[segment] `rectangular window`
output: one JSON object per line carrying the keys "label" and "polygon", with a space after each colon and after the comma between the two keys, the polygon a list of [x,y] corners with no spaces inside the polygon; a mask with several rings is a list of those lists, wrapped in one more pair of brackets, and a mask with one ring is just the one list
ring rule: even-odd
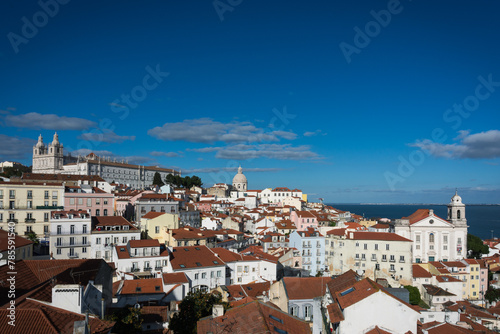
{"label": "rectangular window", "polygon": [[59,247],[56,251],[57,256],[58,255],[62,255],[61,254],[62,249],[60,248]]}
{"label": "rectangular window", "polygon": [[87,247],[82,247],[82,253],[87,253]]}
{"label": "rectangular window", "polygon": [[62,232],[62,225],[57,225],[57,234],[61,234]]}
{"label": "rectangular window", "polygon": [[417,243],[420,242],[420,235],[416,235],[416,241]]}
{"label": "rectangular window", "polygon": [[368,246],[367,248],[367,244],[364,244],[364,249],[367,250]]}
{"label": "rectangular window", "polygon": [[206,274],[204,271],[202,274],[202,279],[206,279]]}
{"label": "rectangular window", "polygon": [[58,237],[56,240],[56,244],[57,246],[61,246],[62,244],[62,238]]}
{"label": "rectangular window", "polygon": [[390,262],[395,262],[395,256],[394,255],[390,255]]}
{"label": "rectangular window", "polygon": [[44,232],[45,234],[49,232],[49,226],[48,225],[44,225]]}
{"label": "rectangular window", "polygon": [[122,243],[125,244],[127,243],[127,237],[123,237],[122,239]]}
{"label": "rectangular window", "polygon": [[104,205],[108,205],[108,200],[106,199],[104,199],[103,203],[104,201]]}
{"label": "rectangular window", "polygon": [[74,234],[75,232],[75,225],[70,225],[70,234]]}
{"label": "rectangular window", "polygon": [[85,244],[83,245],[87,244],[87,237],[85,236],[83,237],[82,238],[82,244]]}
{"label": "rectangular window", "polygon": [[378,244],[375,244],[375,250],[378,250]]}
{"label": "rectangular window", "polygon": [[83,205],[83,198],[78,198],[78,205]]}
{"label": "rectangular window", "polygon": [[27,197],[28,199],[32,199],[33,197],[33,191],[32,190],[28,190],[27,193]]}
{"label": "rectangular window", "polygon": [[96,205],[100,205],[100,198],[96,198],[95,203],[96,201]]}
{"label": "rectangular window", "polygon": [[91,198],[88,198],[87,201],[87,206],[90,207],[92,206],[92,202]]}
{"label": "rectangular window", "polygon": [[196,281],[198,278],[199,280],[199,275],[197,272],[194,277]]}
{"label": "rectangular window", "polygon": [[70,237],[70,245],[74,245],[75,243],[75,238],[74,237]]}
{"label": "rectangular window", "polygon": [[388,244],[386,244],[386,250],[390,250],[390,245]]}
{"label": "rectangular window", "polygon": [[69,201],[70,205],[74,205],[75,203],[75,198],[70,198]]}
{"label": "rectangular window", "polygon": [[443,243],[446,243],[444,244],[448,243],[448,237],[449,236],[445,235],[443,237]]}
{"label": "rectangular window", "polygon": [[101,238],[99,237],[97,238],[96,239],[96,244],[101,244]]}
{"label": "rectangular window", "polygon": [[49,199],[49,191],[47,190],[45,191],[44,192],[44,199]]}
{"label": "rectangular window", "polygon": [[96,251],[96,258],[101,258],[101,251]]}
{"label": "rectangular window", "polygon": [[9,198],[11,199],[15,199],[15,190],[9,190]]}
{"label": "rectangular window", "polygon": [[159,226],[155,226],[155,232],[156,234],[160,233],[160,227]]}
{"label": "rectangular window", "polygon": [[58,198],[58,194],[57,191],[53,191],[52,194],[52,199],[57,199]]}

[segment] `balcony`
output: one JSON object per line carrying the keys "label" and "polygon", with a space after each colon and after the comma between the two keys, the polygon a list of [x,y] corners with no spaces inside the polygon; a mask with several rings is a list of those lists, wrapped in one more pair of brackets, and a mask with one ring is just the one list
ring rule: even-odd
{"label": "balcony", "polygon": [[152,269],[152,267],[146,267],[145,266],[144,271],[151,271]]}
{"label": "balcony", "polygon": [[387,262],[387,259],[386,258],[382,258],[381,262],[382,261],[383,262]]}
{"label": "balcony", "polygon": [[396,262],[395,259],[390,259],[389,262],[394,262],[392,263]]}
{"label": "balcony", "polygon": [[155,270],[161,270],[164,268],[161,266],[155,266]]}
{"label": "balcony", "polygon": [[70,242],[67,242],[56,244],[56,247],[60,248],[71,247],[88,247],[90,246],[90,242],[88,241],[84,243],[84,242],[79,241],[71,244]]}
{"label": "balcony", "polygon": [[371,261],[375,262],[376,260],[377,262],[377,258],[373,258],[372,256]]}
{"label": "balcony", "polygon": [[131,272],[139,272],[140,270],[140,268],[131,268]]}
{"label": "balcony", "polygon": [[404,259],[400,259],[399,262],[400,263],[405,263],[405,260]]}
{"label": "balcony", "polygon": [[397,271],[393,268],[389,269],[389,272],[395,272]]}
{"label": "balcony", "polygon": [[78,258],[79,256],[77,252],[75,252],[72,254],[68,252],[67,254],[68,258]]}
{"label": "balcony", "polygon": [[35,223],[36,221],[36,219],[30,218],[25,218],[25,223]]}
{"label": "balcony", "polygon": [[53,210],[60,210],[64,209],[64,206],[36,206],[36,209]]}
{"label": "balcony", "polygon": [[35,232],[32,231],[26,231],[25,230],[24,235],[27,236],[31,234]]}
{"label": "balcony", "polygon": [[51,233],[51,236],[56,236],[71,235],[75,236],[80,235],[90,235],[90,232],[76,231],[72,232],[68,231],[60,231],[62,232]]}
{"label": "balcony", "polygon": [[18,219],[7,219],[7,223],[18,223]]}
{"label": "balcony", "polygon": [[303,248],[312,248],[312,246],[310,245],[303,245]]}

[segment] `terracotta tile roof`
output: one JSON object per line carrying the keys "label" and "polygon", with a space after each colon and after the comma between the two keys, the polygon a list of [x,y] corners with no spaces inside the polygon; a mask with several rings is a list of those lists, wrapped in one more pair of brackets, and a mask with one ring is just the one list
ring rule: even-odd
{"label": "terracotta tile roof", "polygon": [[[8,232],[4,230],[0,230],[0,252],[3,252],[8,250]],[[19,248],[28,245],[33,244],[33,242],[25,238],[16,235],[14,239],[14,244],[15,248]]]}
{"label": "terracotta tile roof", "polygon": [[157,212],[151,211],[147,213],[141,218],[148,219],[152,219],[156,218],[165,214],[165,212]]}
{"label": "terracotta tile roof", "polygon": [[268,294],[271,284],[270,282],[263,282],[259,283],[253,283],[242,285],[230,285],[225,287],[224,290],[226,290],[228,294],[228,300],[231,301],[238,300],[245,297],[250,297],[254,298],[261,297]]}
{"label": "terracotta tile roof", "polygon": [[230,306],[233,308],[256,300],[258,299],[251,297],[244,297],[244,298],[236,300],[233,300],[229,301]]}
{"label": "terracotta tile roof", "polygon": [[185,273],[181,272],[179,273],[164,273],[163,276],[162,274],[163,282],[166,286],[168,284],[183,283],[189,283],[189,281]]}
{"label": "terracotta tile roof", "polygon": [[124,279],[123,284],[121,291],[118,293],[122,295],[131,294],[164,294],[163,287],[162,278],[153,278],[149,279],[145,279],[125,280]]}
{"label": "terracotta tile roof", "polygon": [[[408,219],[410,224],[410,225],[418,222],[430,216],[430,210],[428,209],[419,209],[414,212],[414,213],[407,217],[403,217],[402,219]],[[432,215],[444,221],[446,221],[446,220],[439,217],[434,214]]]}
{"label": "terracotta tile roof", "polygon": [[291,190],[289,188],[285,187],[279,187],[275,188],[271,191],[278,192],[291,192]]}
{"label": "terracotta tile roof", "polygon": [[282,279],[289,300],[296,300],[311,299],[322,296],[325,294],[327,284],[333,280],[328,277],[283,277]]}
{"label": "terracotta tile roof", "polygon": [[413,269],[413,277],[416,278],[430,278],[433,276],[428,271],[419,265],[418,264],[414,264],[412,265]]}
{"label": "terracotta tile roof", "polygon": [[[395,233],[383,232],[367,232],[363,231],[363,232],[348,232],[347,235],[349,239],[358,240],[372,240],[391,241],[395,241],[412,242],[412,240],[410,240],[399,235]],[[350,237],[352,233],[353,238]]]}
{"label": "terracotta tile roof", "polygon": [[253,256],[249,255],[245,255],[238,253],[233,252],[224,248],[216,247],[218,248],[212,248],[211,250],[221,259],[226,263],[231,262],[252,261],[259,261],[259,259]]}
{"label": "terracotta tile roof", "polygon": [[130,240],[129,243],[130,247],[133,248],[153,247],[160,247],[160,244],[158,240],[156,239],[146,239],[142,240]]}
{"label": "terracotta tile roof", "polygon": [[143,316],[144,321],[143,322],[144,324],[151,323],[163,323],[167,322],[169,318],[168,319],[169,306],[142,306],[141,309],[141,313]]}
{"label": "terracotta tile roof", "polygon": [[[0,321],[0,333],[74,333],[73,332],[74,322],[84,320],[86,316],[75,313],[59,308],[47,305],[43,303],[32,300],[28,300],[16,308],[16,332],[13,332],[9,330],[5,331],[1,330],[2,326],[7,322]],[[90,317],[89,322],[91,329],[91,333],[101,334],[108,333],[113,327],[115,322],[101,320],[94,317]],[[55,330],[55,332],[44,330],[50,328],[45,324],[49,322]],[[0,310],[1,313],[5,310]],[[42,326],[40,329],[38,326]]]}
{"label": "terracotta tile roof", "polygon": [[462,280],[458,279],[448,275],[439,275],[441,276],[436,276],[437,281],[440,282],[444,283],[449,282],[462,282]]}
{"label": "terracotta tile roof", "polygon": [[331,281],[327,283],[328,290],[329,290],[332,295],[336,292],[344,289],[352,285],[356,282],[358,277],[354,271],[350,270],[338,276]]}
{"label": "terracotta tile roof", "polygon": [[377,326],[376,325],[373,329],[366,332],[364,333],[367,334],[392,334],[392,333],[381,329]]}
{"label": "terracotta tile roof", "polygon": [[205,334],[213,331],[214,326],[218,328],[218,333],[260,333],[275,332],[282,333],[286,332],[295,334],[312,333],[309,324],[282,311],[278,308],[259,301],[254,301],[243,305],[232,308],[226,311],[224,315],[216,318],[206,317],[198,321],[197,330],[198,334]]}
{"label": "terracotta tile roof", "polygon": [[251,255],[263,260],[266,260],[270,262],[277,263],[279,258],[273,255],[264,252],[261,246],[250,246],[245,249],[244,250],[239,252],[239,253],[247,255]]}
{"label": "terracotta tile roof", "polygon": [[474,305],[467,301],[457,301],[455,304],[447,307],[450,311],[454,311],[458,312],[459,307],[461,310],[465,311],[461,313],[467,314],[474,317],[492,319],[496,319],[496,317],[491,314],[486,312],[486,310]]}
{"label": "terracotta tile roof", "polygon": [[[441,262],[442,265],[448,267],[448,268],[453,267],[465,268],[468,266],[462,262],[458,261],[449,261],[447,262]],[[477,264],[475,262],[471,264]]]}
{"label": "terracotta tile roof", "polygon": [[137,228],[123,217],[119,216],[94,216],[96,217],[92,217],[93,222],[95,225],[94,231],[98,230],[97,228],[101,226],[129,226],[129,231],[138,230],[138,228]]}
{"label": "terracotta tile roof", "polygon": [[62,182],[67,181],[73,181],[84,180],[88,181],[107,182],[99,176],[95,175],[81,175],[59,174],[54,174],[32,173],[23,173],[22,180],[32,180],[45,181],[43,180],[52,181],[58,181]]}
{"label": "terracotta tile roof", "polygon": [[208,247],[199,245],[201,246],[175,247],[170,255],[170,260],[173,270],[181,270],[191,268],[218,266],[225,265],[222,259],[216,256]]}
{"label": "terracotta tile roof", "polygon": [[308,211],[296,211],[298,217],[303,218],[316,218],[316,216],[310,212]]}
{"label": "terracotta tile roof", "polygon": [[437,286],[428,284],[423,284],[423,286],[426,290],[427,294],[434,296],[456,296],[456,295],[445,290]]}
{"label": "terracotta tile roof", "polygon": [[327,232],[327,235],[329,235],[344,236],[346,233],[346,228],[336,228],[338,229],[333,229]]}
{"label": "terracotta tile roof", "polygon": [[330,321],[332,323],[338,323],[344,320],[344,316],[337,303],[332,303],[327,306],[327,310],[329,315]]}
{"label": "terracotta tile roof", "polygon": [[369,279],[364,279],[355,283],[346,289],[335,293],[335,298],[338,302],[341,308],[344,309],[352,305],[357,303],[373,294],[377,293],[380,289],[376,288]]}

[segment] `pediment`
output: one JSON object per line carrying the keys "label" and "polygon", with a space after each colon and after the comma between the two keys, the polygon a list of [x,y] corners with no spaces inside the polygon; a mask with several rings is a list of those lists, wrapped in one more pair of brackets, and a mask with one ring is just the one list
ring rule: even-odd
{"label": "pediment", "polygon": [[435,216],[429,216],[411,225],[413,227],[449,227],[453,226],[451,223],[439,217]]}

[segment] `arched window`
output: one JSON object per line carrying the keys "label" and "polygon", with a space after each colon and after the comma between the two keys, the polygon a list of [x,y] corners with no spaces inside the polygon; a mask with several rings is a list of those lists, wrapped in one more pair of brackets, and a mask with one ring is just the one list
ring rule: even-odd
{"label": "arched window", "polygon": [[290,306],[290,312],[289,312],[292,316],[296,316],[297,317],[298,315],[299,307],[295,305],[291,305],[293,306]]}
{"label": "arched window", "polygon": [[429,241],[430,243],[434,243],[434,234],[432,233],[430,233],[429,237]]}
{"label": "arched window", "polygon": [[461,210],[457,210],[457,219],[461,219]]}

